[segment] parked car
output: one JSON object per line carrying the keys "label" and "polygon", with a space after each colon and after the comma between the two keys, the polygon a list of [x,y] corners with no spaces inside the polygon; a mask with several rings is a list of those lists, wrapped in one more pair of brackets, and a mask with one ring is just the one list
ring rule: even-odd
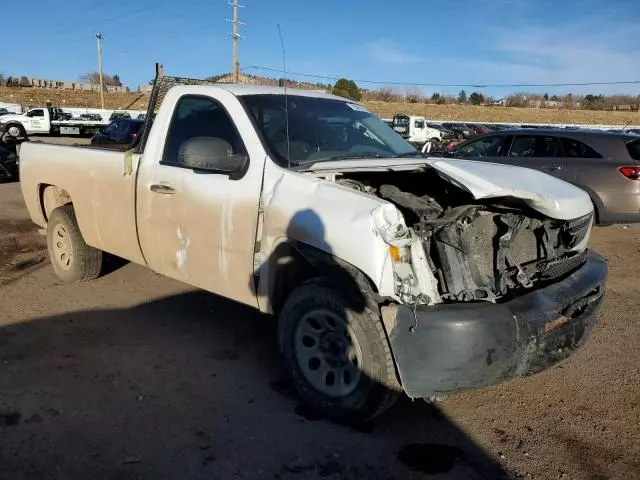
{"label": "parked car", "polygon": [[17,151],[17,146],[20,142],[8,134],[5,130],[0,133],[0,182],[19,180],[19,167]]}
{"label": "parked car", "polygon": [[489,130],[491,132],[495,132],[500,131],[513,129],[514,127],[508,125],[500,124],[485,124],[485,125]]}
{"label": "parked car", "polygon": [[130,145],[134,143],[141,128],[144,124],[144,120],[133,119],[129,118],[118,118],[107,125],[103,131],[95,134],[91,139],[91,145],[105,145],[109,144],[114,145]]}
{"label": "parked car", "polygon": [[555,129],[520,129],[493,133],[462,143],[450,152],[450,156],[521,166],[546,172],[581,188],[589,194],[595,207],[597,223],[604,224],[626,222],[640,222],[640,138],[624,133],[561,130]]}
{"label": "parked car", "polygon": [[131,115],[127,112],[119,111],[115,111],[109,116],[109,121],[112,121],[119,118],[127,118],[127,119],[131,118]]}
{"label": "parked car", "polygon": [[57,114],[57,120],[72,120],[73,116],[70,112],[59,111]]}
{"label": "parked car", "polygon": [[101,121],[103,120],[101,115],[100,114],[90,113],[86,113],[84,114],[80,114],[77,119],[88,121]]}
{"label": "parked car", "polygon": [[459,139],[467,139],[471,138],[475,136],[475,132],[469,127],[465,123],[451,122],[442,123],[442,126],[448,129],[453,131]]}
{"label": "parked car", "polygon": [[0,108],[0,116],[5,115],[6,115],[13,113],[9,111],[5,108]]}
{"label": "parked car", "polygon": [[456,133],[452,130],[446,128],[442,125],[437,123],[427,123],[427,127],[438,130],[441,132],[443,141],[453,139],[457,138],[456,137]]}
{"label": "parked car", "polygon": [[466,123],[465,125],[471,129],[475,134],[476,135],[483,135],[490,132],[490,130],[486,125],[474,123]]}

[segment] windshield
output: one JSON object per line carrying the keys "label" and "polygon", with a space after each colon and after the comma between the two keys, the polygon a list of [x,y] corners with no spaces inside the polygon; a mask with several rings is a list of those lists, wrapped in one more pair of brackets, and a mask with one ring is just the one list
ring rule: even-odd
{"label": "windshield", "polygon": [[[390,127],[358,104],[327,98],[317,98],[294,95],[287,96],[285,105],[285,95],[247,95],[241,99],[252,116],[266,143],[278,163],[284,166],[350,158],[372,158],[405,156],[419,153]],[[289,139],[287,143],[287,109]]]}

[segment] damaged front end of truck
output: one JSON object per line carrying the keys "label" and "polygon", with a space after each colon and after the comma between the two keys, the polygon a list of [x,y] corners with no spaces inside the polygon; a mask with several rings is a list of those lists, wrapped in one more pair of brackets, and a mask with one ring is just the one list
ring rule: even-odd
{"label": "damaged front end of truck", "polygon": [[382,301],[381,312],[403,387],[410,397],[426,397],[494,384],[507,379],[535,373],[565,358],[585,342],[593,326],[603,296],[607,269],[605,260],[586,249],[593,218],[591,202],[584,192],[548,176],[517,168],[463,161],[431,160],[429,164],[410,167],[404,164],[376,165],[370,168],[346,168],[326,174],[327,165],[315,174],[385,201],[371,213],[374,231],[388,245],[393,271],[394,295]]}

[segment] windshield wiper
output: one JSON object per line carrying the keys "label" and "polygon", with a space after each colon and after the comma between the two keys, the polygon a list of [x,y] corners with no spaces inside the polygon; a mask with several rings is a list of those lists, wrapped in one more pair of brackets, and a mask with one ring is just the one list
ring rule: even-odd
{"label": "windshield wiper", "polygon": [[417,151],[404,152],[406,153],[399,154],[394,156],[394,158],[401,158],[417,156],[423,156],[422,152],[415,150]]}
{"label": "windshield wiper", "polygon": [[319,160],[322,161],[340,160],[349,159],[355,159],[378,158],[383,158],[384,156],[376,152],[364,152],[360,153],[357,153],[341,155],[333,156],[325,159]]}

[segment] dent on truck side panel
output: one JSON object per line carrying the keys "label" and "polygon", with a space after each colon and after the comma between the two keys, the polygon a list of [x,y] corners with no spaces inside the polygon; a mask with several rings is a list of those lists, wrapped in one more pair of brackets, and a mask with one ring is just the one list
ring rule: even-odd
{"label": "dent on truck side panel", "polygon": [[268,257],[279,243],[288,239],[306,244],[337,257],[359,269],[372,281],[380,294],[389,296],[394,294],[392,271],[389,264],[388,246],[374,229],[372,213],[384,201],[310,175],[304,175],[282,169],[267,161],[263,193],[264,214],[260,244],[261,262],[258,291],[261,310],[271,312],[268,298],[269,286],[273,272],[269,272]]}
{"label": "dent on truck side panel", "polygon": [[177,235],[180,246],[176,253],[176,265],[179,270],[184,269],[187,259],[187,255],[188,249],[191,243],[191,239],[186,235],[186,233],[182,227],[178,227],[177,231]]}

